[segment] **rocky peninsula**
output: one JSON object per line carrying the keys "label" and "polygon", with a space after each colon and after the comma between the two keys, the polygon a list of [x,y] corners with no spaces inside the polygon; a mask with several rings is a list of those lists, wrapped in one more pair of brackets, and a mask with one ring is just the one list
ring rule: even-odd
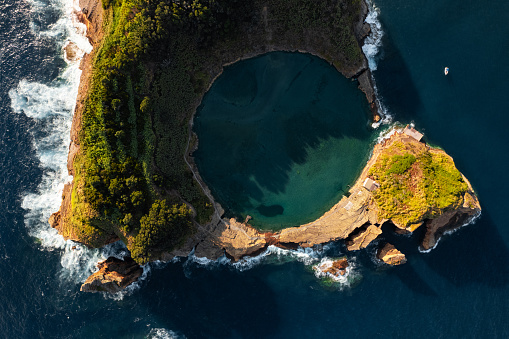
{"label": "rocky peninsula", "polygon": [[[346,76],[356,78],[371,105],[375,121],[379,120],[371,76],[360,48],[370,28],[365,22],[367,7],[364,2],[333,1],[322,4],[323,13],[304,23],[296,20],[284,0],[256,1],[237,9],[236,30],[231,30],[222,24],[224,8],[210,9],[218,28],[202,26],[201,12],[209,9],[181,7],[172,17],[192,13],[161,29],[158,16],[149,16],[159,11],[150,4],[129,14],[130,3],[100,5],[96,0],[79,0],[83,11],[78,15],[87,27],[87,34],[95,50],[81,61],[82,76],[72,126],[67,169],[75,179],[64,187],[61,209],[50,217],[50,222],[64,237],[91,247],[99,247],[122,239],[138,264],[153,260],[169,260],[176,256],[187,256],[193,249],[196,256],[214,260],[224,255],[234,260],[258,254],[270,245],[286,248],[309,247],[333,241],[344,240],[349,250],[360,250],[381,234],[382,224],[393,223],[400,232],[412,232],[423,224],[427,232],[421,246],[425,250],[432,248],[443,233],[458,227],[480,212],[479,203],[468,181],[457,171],[451,158],[442,151],[431,148],[401,130],[374,147],[373,154],[360,177],[347,194],[329,211],[313,222],[274,233],[263,233],[250,226],[248,222],[222,218],[223,212],[200,177],[191,155],[199,142],[191,130],[194,113],[206,91],[221,72],[224,65],[272,51],[296,51],[314,54],[328,61]],[[110,260],[100,264],[101,268],[82,289],[88,291],[119,290],[141,273],[128,259],[127,264]],[[453,179],[454,190],[445,188],[451,199],[436,201],[426,196],[426,169],[437,163],[446,163],[445,176]],[[116,22],[119,26],[131,20],[139,20],[140,25],[125,25],[124,31],[113,28],[115,12],[113,6],[121,7],[127,16]],[[341,28],[331,28],[327,16],[340,14]],[[294,0],[297,10],[306,11],[312,2],[305,0]],[[396,179],[405,189],[404,193],[390,191]],[[128,31],[133,27],[144,27],[151,35]],[[226,38],[210,41],[210,34],[219,32]],[[398,202],[397,206],[384,204],[388,196]],[[337,41],[335,29],[341,29],[342,41]],[[410,166],[402,171],[396,164],[402,163]],[[141,40],[131,46],[133,35]],[[413,200],[405,200],[408,195],[419,197]],[[393,167],[398,167],[394,173],[385,173]],[[165,34],[174,33],[170,41]],[[151,55],[150,48],[158,52]],[[165,54],[167,59],[159,60]]]}
{"label": "rocky peninsula", "polygon": [[[435,246],[441,235],[461,226],[480,213],[481,208],[477,198],[468,180],[455,168],[453,160],[442,150],[433,148],[405,133],[409,129],[401,129],[396,131],[390,137],[374,147],[373,154],[356,182],[342,199],[320,218],[310,223],[295,227],[287,228],[275,233],[263,233],[250,226],[247,220],[241,223],[234,219],[219,219],[207,225],[188,242],[187,246],[165,256],[166,261],[176,255],[187,255],[194,247],[196,256],[215,260],[224,254],[234,260],[257,254],[270,244],[284,248],[311,247],[332,241],[345,240],[348,250],[358,250],[366,247],[382,233],[381,226],[386,223],[394,224],[398,232],[411,233],[421,226],[427,229],[421,244],[422,250],[429,250]],[[414,161],[411,166],[400,173],[394,173],[402,187],[409,180],[408,192],[404,192],[404,197],[392,193],[393,183],[377,183],[375,169],[381,166],[384,171],[391,171],[394,166],[400,164],[400,155],[415,155],[425,158],[436,156],[436,160],[430,164]],[[427,184],[424,176],[427,166],[432,166],[435,171],[444,171],[445,186],[433,188],[445,203],[441,205],[431,197],[426,197],[415,206],[407,198],[408,194],[420,199],[427,194],[422,187]],[[397,210],[390,210],[385,204],[385,200],[391,198],[399,205]],[[394,163],[386,160],[395,158]]]}

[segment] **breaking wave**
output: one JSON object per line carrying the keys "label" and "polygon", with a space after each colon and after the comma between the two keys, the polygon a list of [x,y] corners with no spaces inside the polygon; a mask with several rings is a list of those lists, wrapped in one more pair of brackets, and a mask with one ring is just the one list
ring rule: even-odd
{"label": "breaking wave", "polygon": [[315,263],[323,257],[325,252],[329,250],[334,245],[328,244],[315,249],[311,248],[300,248],[293,250],[284,249],[271,245],[267,247],[267,249],[258,255],[252,257],[246,256],[236,262],[234,262],[225,256],[223,256],[216,260],[212,260],[201,257],[196,257],[192,251],[184,264],[184,270],[193,266],[198,266],[205,267],[210,269],[217,268],[221,266],[226,266],[241,272],[251,269],[262,264],[281,264],[292,261],[298,261],[308,265]]}
{"label": "breaking wave", "polygon": [[185,336],[173,331],[165,329],[166,328],[155,328],[151,329],[147,337],[149,339],[183,339],[187,338]]}
{"label": "breaking wave", "polygon": [[[374,4],[373,0],[366,0],[366,4],[368,5],[368,13],[365,22],[370,25],[371,31],[364,41],[362,48],[364,54],[368,62],[368,67],[372,73],[377,70],[380,54],[380,50],[382,46],[382,40],[384,33],[381,23],[378,18],[380,11],[378,7]],[[372,74],[373,87],[375,94],[375,101],[382,119],[378,122],[372,124],[372,128],[377,128],[383,124],[388,124],[392,122],[392,116],[381,100],[375,80]]]}
{"label": "breaking wave", "polygon": [[366,38],[362,47],[362,49],[368,61],[369,69],[373,71],[377,70],[378,62],[378,57],[382,43],[382,38],[384,34],[381,24],[378,18],[380,11],[373,2],[372,0],[367,0],[366,2],[368,6],[368,14],[364,22],[369,23],[371,30],[370,34]]}
{"label": "breaking wave", "polygon": [[314,248],[299,248],[295,250],[284,249],[271,245],[263,252],[256,256],[250,257],[245,257],[236,262],[234,262],[224,256],[216,260],[196,257],[192,251],[183,265],[185,277],[191,278],[191,268],[196,266],[208,269],[216,269],[221,267],[225,267],[242,272],[252,269],[260,265],[265,264],[279,265],[295,261],[303,263],[307,267],[314,265],[312,268],[316,277],[320,279],[326,278],[330,278],[339,289],[352,286],[356,282],[360,280],[361,276],[357,269],[359,265],[357,263],[355,257],[348,257],[349,266],[346,270],[346,274],[338,278],[330,276],[324,273],[317,272],[316,267],[329,262],[332,264],[332,259],[326,255],[332,253],[337,254],[341,245],[334,243],[330,243]]}
{"label": "breaking wave", "polygon": [[348,267],[346,267],[344,275],[335,275],[324,271],[333,266],[333,262],[338,258],[323,257],[320,262],[313,266],[312,268],[317,279],[324,279],[340,289],[350,287],[356,283],[361,279],[361,276],[357,269],[358,265],[354,257],[348,259]]}
{"label": "breaking wave", "polygon": [[[121,258],[127,254],[127,250],[117,243],[109,245],[102,249],[89,249],[82,245],[63,238],[57,231],[49,226],[48,221],[51,214],[59,209],[64,184],[72,180],[67,171],[67,158],[73,112],[75,107],[81,73],[79,63],[84,54],[91,52],[92,47],[85,36],[86,27],[78,21],[76,13],[80,10],[78,1],[60,0],[48,0],[46,1],[29,1],[32,12],[30,27],[36,36],[53,44],[63,58],[65,47],[71,44],[76,56],[69,60],[65,59],[67,66],[57,77],[48,83],[32,82],[24,79],[19,82],[16,88],[12,88],[9,92],[12,110],[18,114],[24,114],[34,120],[34,127],[29,131],[32,136],[33,144],[43,172],[41,181],[35,192],[26,192],[22,198],[22,206],[25,210],[25,224],[30,235],[36,239],[42,250],[52,251],[57,250],[61,252],[61,269],[59,273],[61,280],[73,283],[81,283],[92,273],[97,270],[96,264],[110,256],[115,256]],[[55,14],[57,18],[50,20]]]}

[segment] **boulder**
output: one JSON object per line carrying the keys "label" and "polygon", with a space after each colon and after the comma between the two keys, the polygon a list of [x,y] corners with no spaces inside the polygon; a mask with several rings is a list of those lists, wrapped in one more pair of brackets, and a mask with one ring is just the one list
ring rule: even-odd
{"label": "boulder", "polygon": [[143,270],[133,259],[129,257],[122,260],[112,257],[98,264],[99,271],[89,276],[83,285],[82,285],[80,290],[84,292],[104,292],[115,293],[120,291],[136,281],[142,275]]}
{"label": "boulder", "polygon": [[396,249],[394,245],[387,243],[383,248],[379,249],[378,253],[377,254],[377,258],[381,260],[385,263],[389,265],[400,265],[406,263],[406,257],[403,253]]}
{"label": "boulder", "polygon": [[382,233],[381,227],[377,227],[376,225],[370,225],[365,229],[360,232],[347,241],[347,250],[352,251],[359,250],[365,248]]}

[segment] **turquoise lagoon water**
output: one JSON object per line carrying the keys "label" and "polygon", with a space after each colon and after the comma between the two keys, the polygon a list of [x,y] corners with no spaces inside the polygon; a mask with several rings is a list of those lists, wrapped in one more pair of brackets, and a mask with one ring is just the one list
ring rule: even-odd
{"label": "turquoise lagoon water", "polygon": [[201,175],[229,215],[238,216],[242,221],[248,215],[253,217],[252,224],[262,229],[277,229],[302,224],[316,219],[335,204],[353,183],[366,163],[375,134],[370,126],[370,112],[364,95],[357,87],[357,83],[345,78],[326,62],[314,56],[305,54],[275,52],[227,67],[205,96],[194,122],[195,131],[199,139],[199,146],[194,155]]}

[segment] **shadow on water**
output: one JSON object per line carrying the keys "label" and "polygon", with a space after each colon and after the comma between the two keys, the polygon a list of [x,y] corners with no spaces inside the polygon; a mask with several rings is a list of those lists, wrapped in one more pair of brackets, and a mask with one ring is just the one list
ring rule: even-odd
{"label": "shadow on water", "polygon": [[390,114],[394,116],[396,120],[406,123],[418,118],[419,109],[422,105],[421,99],[417,89],[414,84],[411,74],[407,65],[399,50],[391,38],[390,33],[383,36],[383,52],[382,59],[379,63],[377,71],[374,74],[379,92],[380,99],[389,110]]}
{"label": "shadow on water", "polygon": [[413,268],[412,257],[418,258],[430,268],[456,286],[477,283],[494,287],[503,287],[509,283],[509,268],[506,264],[509,260],[509,251],[490,216],[484,212],[482,216],[475,224],[466,226],[451,234],[443,236],[436,248],[428,253],[419,253],[418,248],[425,232],[424,228],[416,230],[412,236],[403,236],[393,233],[389,224],[383,226],[383,237],[380,243],[389,242],[406,255],[410,262],[396,269],[390,270],[390,274],[397,275],[406,286],[416,292],[426,295],[436,295],[435,292]]}
{"label": "shadow on water", "polygon": [[[194,128],[200,139],[200,145],[194,155],[200,171],[219,201],[231,210],[240,211],[258,207],[260,214],[271,216],[283,213],[281,205],[251,206],[250,198],[261,201],[265,191],[284,194],[293,166],[306,164],[311,150],[316,150],[332,139],[348,138],[369,144],[373,134],[369,126],[369,108],[364,95],[357,87],[357,83],[346,79],[331,66],[319,58],[305,54],[277,52],[240,62],[227,67],[206,95],[197,113]],[[345,158],[352,157],[348,152],[350,147],[346,146],[334,154],[345,152]],[[312,164],[318,168],[326,163],[327,159],[322,159],[321,163]],[[347,189],[348,182],[342,187],[336,187],[337,191]],[[360,164],[345,164],[345,167],[354,167]],[[362,162],[362,156],[357,155],[358,161]],[[303,180],[314,180],[304,176]]]}
{"label": "shadow on water", "polygon": [[494,287],[505,287],[509,282],[509,251],[490,216],[484,212],[482,216],[475,224],[464,227],[455,233],[442,239],[438,246],[425,257],[425,261],[430,268],[448,280],[448,281],[457,286],[474,283],[478,283]]}
{"label": "shadow on water", "polygon": [[[188,338],[264,338],[277,331],[280,321],[274,291],[259,276],[259,270],[255,269],[240,273],[225,267],[210,270],[203,267],[186,267],[187,264],[173,264],[162,270],[154,270],[148,286],[141,291],[143,295],[141,299],[146,302],[152,318],[156,321],[167,328],[176,328]],[[183,266],[186,272],[181,271]]]}
{"label": "shadow on water", "polygon": [[418,251],[420,241],[424,235],[424,229],[417,229],[413,235],[399,235],[394,232],[395,226],[389,222],[382,225],[383,234],[379,241],[380,247],[387,243],[392,244],[406,256],[409,261],[408,263],[401,266],[393,267],[382,266],[387,270],[388,274],[396,276],[406,287],[416,293],[428,296],[437,296],[436,292],[416,270],[412,261],[412,258],[420,258],[424,255]]}

